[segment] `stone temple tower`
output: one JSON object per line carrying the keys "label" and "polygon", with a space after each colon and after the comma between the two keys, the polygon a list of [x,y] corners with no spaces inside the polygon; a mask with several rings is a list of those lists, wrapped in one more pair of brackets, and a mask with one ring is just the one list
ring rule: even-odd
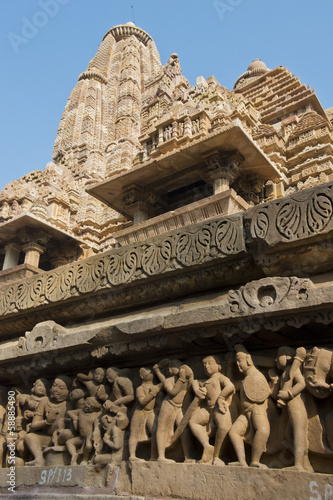
{"label": "stone temple tower", "polygon": [[130,22],[123,26],[116,26],[107,32],[95,56],[90,62],[87,69],[79,76],[78,81],[69,98],[60,123],[55,143],[53,156],[56,162],[68,166],[76,176],[84,169],[97,177],[107,176],[114,170],[129,168],[140,147],[138,139],[141,133],[141,113],[148,83],[152,85],[162,68],[158,52],[154,42],[148,34]]}
{"label": "stone temple tower", "polygon": [[[106,498],[174,498],[190,500],[273,498],[296,499],[333,498],[333,109],[324,110],[316,94],[283,66],[272,69],[256,58],[229,91],[213,77],[198,77],[194,86],[182,75],[178,56],[174,52],[163,66],[152,37],[132,23],[110,28],[70,95],[56,135],[53,158],[43,171],[37,170],[5,186],[0,195],[0,494],[8,488],[8,476],[25,498],[45,499],[61,488],[59,498]],[[8,468],[9,459],[14,457],[18,473]]]}

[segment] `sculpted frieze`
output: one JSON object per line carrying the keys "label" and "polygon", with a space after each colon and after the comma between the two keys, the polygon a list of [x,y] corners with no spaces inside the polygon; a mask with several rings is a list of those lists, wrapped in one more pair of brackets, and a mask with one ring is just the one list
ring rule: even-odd
{"label": "sculpted frieze", "polygon": [[190,226],[185,230],[175,231],[165,236],[148,241],[143,244],[126,247],[103,254],[35,276],[24,281],[2,286],[0,290],[0,315],[3,316],[76,297],[80,297],[130,283],[136,280],[140,280],[181,269],[192,268],[216,260],[239,256],[245,251],[242,220],[240,215],[223,218],[206,223]]}
{"label": "sculpted frieze", "polygon": [[264,241],[270,246],[282,243],[294,242],[329,232],[333,229],[333,183],[327,183],[314,188],[301,191],[285,197],[274,200],[251,209],[245,214],[246,222],[250,229],[251,238],[255,241]]}
{"label": "sculpted frieze", "polygon": [[6,467],[8,458],[14,454],[7,446],[9,434],[8,420],[11,410],[2,396],[8,392],[13,400],[15,409],[15,464],[21,466],[70,465],[94,465],[97,471],[107,465],[118,466],[124,459],[131,463],[141,461],[177,462],[210,464],[219,467],[232,466],[262,468],[291,468],[297,471],[333,472],[332,400],[333,392],[332,350],[324,347],[293,348],[289,346],[251,352],[242,344],[236,343],[226,355],[213,353],[205,356],[184,359],[164,358],[145,366],[137,366],[120,370],[103,362],[92,370],[67,375],[66,371],[50,378],[41,369],[33,378],[13,387],[0,387],[0,467]]}

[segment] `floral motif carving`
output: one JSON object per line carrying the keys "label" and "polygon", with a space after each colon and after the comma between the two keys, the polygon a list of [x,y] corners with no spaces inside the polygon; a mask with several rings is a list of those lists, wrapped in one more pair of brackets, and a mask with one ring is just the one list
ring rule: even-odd
{"label": "floral motif carving", "polygon": [[152,242],[148,241],[140,245],[134,245],[125,249],[113,250],[101,255],[32,277],[22,282],[5,285],[0,288],[0,315],[5,315],[74,297],[127,284],[135,280],[157,275],[177,269],[186,268],[232,255],[237,255],[245,250],[242,219],[240,215],[222,218],[208,223],[192,225],[186,230],[175,231]]}
{"label": "floral motif carving", "polygon": [[251,235],[254,239],[264,240],[269,244],[274,244],[282,242],[294,241],[313,236],[322,232],[331,230],[333,226],[333,200],[332,183],[329,184],[293,194],[281,199],[276,200],[250,210],[246,216],[249,222]]}
{"label": "floral motif carving", "polygon": [[282,205],[277,215],[276,224],[277,229],[282,236],[288,239],[293,239],[310,235],[323,230],[331,220],[333,211],[332,200],[326,195],[319,192],[311,196],[305,201],[291,199],[286,203]]}

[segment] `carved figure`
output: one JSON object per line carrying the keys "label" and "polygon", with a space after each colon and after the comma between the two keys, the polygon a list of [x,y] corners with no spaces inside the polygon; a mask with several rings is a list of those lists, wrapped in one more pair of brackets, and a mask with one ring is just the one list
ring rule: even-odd
{"label": "carved figure", "polygon": [[39,404],[37,408],[28,432],[29,432],[25,437],[25,443],[28,448],[34,457],[34,459],[25,465],[30,465],[43,466],[45,463],[43,456],[43,448],[48,447],[55,443],[53,438],[54,434],[60,430],[65,428],[65,418],[69,409],[71,409],[71,405],[67,399],[71,385],[71,379],[62,375],[55,379],[51,388],[49,398],[44,398]]}
{"label": "carved figure", "polygon": [[124,406],[128,406],[134,399],[134,391],[132,382],[129,378],[120,376],[115,368],[110,367],[106,371],[106,378],[108,382],[112,385],[112,390],[110,398],[106,391],[103,387],[100,387],[97,392],[97,397],[103,401],[105,401],[104,407],[108,409],[112,406],[110,402],[119,407]]}
{"label": "carved figure", "polygon": [[16,447],[18,452],[22,458],[26,458],[27,452],[25,444],[25,437],[32,421],[36,413],[39,404],[46,399],[50,388],[50,384],[45,378],[40,378],[35,381],[31,390],[31,395],[18,393],[16,397],[16,406],[17,410],[16,425],[16,430],[18,433],[18,437],[16,443]]}
{"label": "carved figure", "polygon": [[[192,385],[193,390],[199,400],[205,400],[206,403],[204,407],[196,410],[189,420],[189,426],[193,434],[199,441],[203,447],[203,454],[200,463],[212,463],[215,465],[224,465],[224,463],[219,457],[222,445],[227,434],[232,424],[229,406],[233,395],[235,391],[235,387],[228,377],[224,376],[221,372],[221,365],[215,356],[209,356],[203,359],[203,364],[207,380],[203,382],[195,380]],[[209,440],[216,430],[216,435],[215,446],[211,445]]]}
{"label": "carved figure", "polygon": [[[91,396],[86,398],[83,409],[68,411],[68,415],[73,421],[75,430],[80,434],[66,441],[66,447],[71,456],[71,465],[76,465],[79,454],[83,454],[83,458],[81,464],[87,464],[92,451],[93,451],[93,435],[95,427],[100,423],[98,417],[101,415],[102,407],[101,403],[93,396]],[[77,447],[81,447],[79,452],[77,451]]]}
{"label": "carved figure", "polygon": [[140,372],[142,383],[136,390],[136,397],[138,405],[134,411],[131,421],[129,444],[129,461],[140,460],[136,455],[136,449],[139,442],[147,441],[148,439],[147,430],[151,437],[151,458],[152,460],[157,458],[156,436],[156,418],[155,411],[156,396],[162,388],[164,384],[153,385],[153,375],[152,371],[141,367]]}
{"label": "carved figure", "polygon": [[252,443],[252,449],[250,467],[266,468],[266,465],[260,463],[261,457],[266,448],[267,441],[270,433],[270,427],[267,415],[267,400],[270,394],[270,389],[265,377],[254,365],[251,356],[243,346],[239,345],[235,345],[237,366],[241,374],[245,376],[242,382],[240,397],[243,411],[233,424],[229,432],[229,435],[237,455],[238,461],[228,465],[232,465],[247,466],[245,455],[244,439],[246,439]]}
{"label": "carved figure", "polygon": [[21,393],[17,394],[16,399],[17,410],[16,427],[17,431],[25,430],[28,423],[31,422],[35,414],[35,412],[39,404],[43,399],[47,397],[48,392],[50,388],[50,383],[46,379],[40,378],[33,383],[30,395]]}
{"label": "carved figure", "polygon": [[328,397],[333,393],[333,351],[322,348],[315,347],[308,352],[303,365],[303,372],[307,388],[312,395],[321,399]]}
{"label": "carved figure", "polygon": [[100,391],[104,389],[103,382],[105,378],[105,370],[99,367],[93,370],[87,375],[81,373],[77,374],[76,379],[83,384],[86,388],[88,392],[89,396],[96,396]]}
{"label": "carved figure", "polygon": [[[100,446],[96,450],[96,454],[94,458],[94,462],[98,468],[104,465],[110,464],[111,465],[119,465],[123,459],[124,451],[124,441],[125,431],[129,423],[128,418],[126,414],[127,412],[126,408],[116,409],[115,412],[111,410],[111,415],[104,415],[101,419],[101,425],[105,432]],[[107,450],[111,450],[111,453],[101,453],[104,446]]]}
{"label": "carved figure", "polygon": [[306,408],[301,395],[306,385],[305,380],[300,370],[306,355],[306,349],[300,348],[295,351],[289,347],[282,347],[278,349],[276,361],[278,370],[282,371],[282,375],[273,388],[272,395],[277,400],[277,404],[283,411],[287,411],[292,428],[293,434],[293,448],[295,465],[292,468],[299,470],[313,471],[308,458],[308,420]]}
{"label": "carved figure", "polygon": [[[172,437],[174,433],[174,426],[179,424],[183,417],[182,406],[187,392],[193,381],[193,372],[189,366],[183,365],[178,368],[172,361],[169,365],[169,371],[170,377],[166,378],[161,371],[158,364],[153,367],[154,371],[159,379],[162,383],[167,395],[163,401],[159,412],[156,437],[157,441],[158,461],[174,461],[166,459],[165,454],[166,447],[170,445]],[[188,457],[186,440],[182,433],[182,441],[185,457]]]}

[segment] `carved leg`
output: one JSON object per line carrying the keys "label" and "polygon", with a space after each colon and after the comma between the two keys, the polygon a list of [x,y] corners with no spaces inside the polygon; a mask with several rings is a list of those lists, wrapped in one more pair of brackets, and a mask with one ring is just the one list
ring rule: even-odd
{"label": "carved leg", "polygon": [[68,451],[71,456],[71,465],[77,465],[77,461],[78,457],[77,448],[83,444],[83,440],[79,437],[74,437],[66,442],[66,446]]}
{"label": "carved leg", "polygon": [[136,457],[136,453],[137,445],[139,441],[143,425],[144,425],[145,417],[143,410],[138,410],[134,412],[132,417],[131,424],[129,442],[129,460],[132,461],[136,460],[137,461],[142,460]]}
{"label": "carved leg", "polygon": [[[36,434],[32,433],[26,435],[25,439],[25,443],[30,451],[34,457],[34,460],[30,462],[26,463],[26,465],[43,466],[45,465],[45,461],[43,457],[42,446],[42,444],[40,438],[47,438],[47,436],[40,436]],[[49,438],[49,442],[51,441]]]}
{"label": "carved leg", "polygon": [[266,449],[266,445],[269,437],[270,432],[270,428],[268,419],[266,414],[258,414],[252,413],[252,421],[255,431],[255,433],[252,444],[252,457],[250,465],[251,467],[266,468],[268,467],[260,463],[260,459],[263,453]]}
{"label": "carved leg", "polygon": [[174,407],[165,399],[162,404],[158,418],[157,425],[156,439],[157,445],[158,457],[158,461],[168,461],[165,457],[165,451],[167,447],[170,442],[174,429],[175,418],[175,414],[178,409]]}
{"label": "carved leg", "polygon": [[224,462],[220,459],[220,455],[221,449],[225,439],[232,425],[232,422],[229,410],[226,414],[221,414],[223,413],[216,412],[214,416],[217,426],[217,430],[215,438],[215,442],[213,460],[213,465],[217,465],[224,466]]}
{"label": "carved leg", "polygon": [[227,464],[230,465],[241,466],[248,467],[246,460],[245,453],[244,441],[244,437],[248,428],[248,423],[247,419],[245,415],[240,415],[231,427],[229,432],[229,436],[235,450],[239,462],[234,462]]}
{"label": "carved leg", "polygon": [[203,453],[200,463],[210,463],[213,458],[214,447],[209,444],[209,437],[206,428],[210,421],[211,415],[207,410],[203,408],[196,412],[191,418],[189,422],[190,429],[195,437],[196,437],[203,447]]}
{"label": "carved leg", "polygon": [[288,403],[288,411],[293,431],[294,459],[295,464],[294,467],[297,470],[302,470],[313,471],[313,470],[308,458],[308,435],[307,431],[308,425],[308,419],[306,409],[302,399],[298,398]]}

